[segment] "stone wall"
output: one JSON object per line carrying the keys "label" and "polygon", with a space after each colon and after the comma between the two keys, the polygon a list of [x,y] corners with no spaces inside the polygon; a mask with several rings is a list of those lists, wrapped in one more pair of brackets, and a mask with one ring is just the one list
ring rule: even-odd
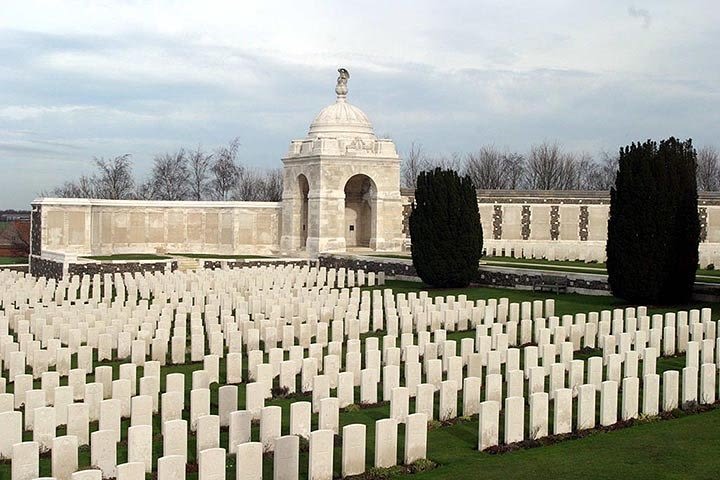
{"label": "stone wall", "polygon": [[138,261],[134,262],[131,261],[127,262],[103,262],[81,263],[68,263],[68,275],[86,275],[124,273],[134,273],[175,271],[177,268],[177,261]]}
{"label": "stone wall", "polygon": [[[487,255],[562,260],[604,261],[610,198],[607,191],[533,191],[511,190],[479,190],[477,198],[484,235],[484,245]],[[700,264],[705,266],[711,263],[720,265],[720,193],[700,192],[698,202],[701,225]],[[404,205],[410,205],[414,198],[414,190],[402,190]],[[405,207],[403,223],[405,236],[409,236],[407,217],[411,210]]]}
{"label": "stone wall", "polygon": [[254,260],[250,259],[244,260],[216,260],[203,260],[203,268],[213,270],[225,268],[235,269],[236,268],[253,267],[277,265],[293,265],[304,266],[308,265],[312,266],[316,266],[318,262],[314,260],[295,259],[287,260],[280,259],[276,260]]}
{"label": "stone wall", "polygon": [[401,278],[409,278],[413,277],[417,278],[417,273],[411,261],[399,259],[392,259],[380,258],[374,259],[367,257],[355,257],[351,256],[326,254],[318,256],[319,265],[328,268],[343,268],[357,270],[363,270],[367,272],[384,272],[388,277]]}
{"label": "stone wall", "polygon": [[30,258],[29,270],[32,276],[37,277],[43,277],[57,279],[63,278],[63,263],[53,260],[43,258],[33,255]]}
{"label": "stone wall", "polygon": [[52,251],[78,256],[132,253],[166,253],[269,254],[279,250],[281,206],[276,202],[205,202],[183,201],[179,202],[76,199],[38,199],[33,204],[33,240],[39,236],[39,245],[33,245],[33,252]]}

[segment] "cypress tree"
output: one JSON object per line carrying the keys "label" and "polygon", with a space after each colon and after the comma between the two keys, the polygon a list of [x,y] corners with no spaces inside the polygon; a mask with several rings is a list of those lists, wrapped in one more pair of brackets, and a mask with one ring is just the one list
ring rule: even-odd
{"label": "cypress tree", "polygon": [[697,265],[700,228],[698,213],[696,174],[696,153],[690,140],[682,142],[672,137],[659,143],[650,140],[621,148],[615,185],[611,190],[611,198],[607,245],[607,267],[610,287],[613,295],[635,303],[666,304],[687,302],[691,298]]}
{"label": "cypress tree", "polygon": [[455,171],[437,168],[431,171],[421,172],[418,177],[415,196],[409,221],[409,226],[412,244],[412,254],[413,264],[419,276],[426,284],[438,287],[465,287],[476,277],[482,250],[483,237],[477,201],[477,194],[469,176],[460,177]]}

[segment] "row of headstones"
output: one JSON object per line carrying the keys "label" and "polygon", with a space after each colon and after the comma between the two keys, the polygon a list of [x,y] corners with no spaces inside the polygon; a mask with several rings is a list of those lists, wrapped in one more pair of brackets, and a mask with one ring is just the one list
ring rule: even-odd
{"label": "row of headstones", "polygon": [[[264,289],[283,287],[318,287],[344,288],[383,285],[385,281],[385,272],[367,272],[360,270],[290,266],[275,265],[208,272],[204,274],[183,272],[162,273],[156,272],[133,275],[104,275],[101,284],[99,276],[94,276],[91,281],[89,276],[73,276],[69,281],[63,280],[59,282],[42,277],[35,279],[29,276],[16,275],[3,277],[4,286],[16,287],[0,295],[0,305],[11,304],[39,303],[44,305],[81,302],[95,304],[108,301],[117,297],[131,301],[136,301],[140,298],[147,298],[163,290],[176,290],[175,299],[181,298],[181,293],[209,289],[204,287],[220,286],[249,288],[258,287]],[[187,289],[189,283],[193,287]]]}
{"label": "row of headstones", "polygon": [[[59,332],[61,341],[67,344],[71,354],[79,351],[81,341],[85,340],[90,346],[98,348],[100,359],[112,358],[112,349],[116,350],[118,356],[122,358],[131,353],[133,338],[139,338],[136,321],[135,328],[130,331],[116,332],[112,334],[102,334],[93,327],[70,329]],[[35,340],[28,322],[22,319],[15,325],[20,345],[13,350],[18,351],[22,345],[37,346],[37,350],[42,352],[39,345],[47,345],[49,349],[56,351],[60,348],[56,338],[52,338],[55,329],[43,323],[41,341]],[[283,345],[288,349],[294,342],[294,337],[299,335],[302,343],[307,348],[311,335],[319,336],[321,342],[326,343],[328,324],[315,322],[310,324],[311,330],[303,330],[304,325],[294,322],[291,337],[289,328],[283,328]],[[157,358],[164,359],[169,341],[170,321],[165,328],[155,330],[156,324],[142,323],[150,330],[142,338],[146,345],[144,349],[147,354],[151,345],[155,347]],[[235,333],[233,330],[222,332],[222,325],[218,324],[215,333],[210,342],[211,352],[221,355],[224,350],[224,339]],[[204,334],[199,326],[192,342],[198,345],[191,353],[192,360],[197,361],[204,352]],[[268,331],[277,332],[273,335],[262,335],[262,339],[267,343],[277,343],[280,324],[279,320],[274,328],[267,328]],[[173,347],[186,341],[186,332],[184,322],[180,330],[174,329],[179,334],[172,337]],[[0,318],[0,331],[3,331],[3,344],[12,343],[12,338],[7,334],[8,330],[7,319]],[[248,349],[258,348],[260,340],[256,332],[255,336],[249,335],[245,336]],[[354,337],[359,337],[360,331],[365,332],[369,330],[369,315],[364,320],[361,330],[356,329]],[[255,322],[243,322],[242,332],[254,332]],[[50,364],[57,361],[51,350],[51,357],[43,356],[40,361]],[[340,335],[332,334],[338,340],[343,339],[342,329],[343,323],[337,324]],[[164,333],[163,337],[158,343],[151,338],[160,331]],[[184,361],[181,349],[174,356],[177,362]],[[243,335],[238,333],[238,337],[233,343],[242,345]],[[0,353],[5,354],[10,349],[6,347]],[[239,327],[235,324],[226,326],[226,328]],[[29,357],[35,351],[27,352]],[[260,333],[266,333],[264,328]]]}
{"label": "row of headstones", "polygon": [[[366,358],[365,383],[362,379],[360,346],[357,341],[346,357],[346,372],[340,372],[340,363],[338,354],[324,356],[320,365],[313,357],[262,364],[262,354],[250,360],[250,377],[265,385],[262,395],[268,399],[275,379],[279,375],[279,386],[288,388],[289,393],[295,392],[297,375],[301,372],[303,390],[311,391],[320,380],[327,380],[328,388],[341,387],[339,391],[352,391],[353,387],[372,381],[374,371],[374,382],[380,382],[380,352],[375,338],[367,340],[366,351],[373,359]],[[462,384],[463,367],[467,366],[467,376],[482,377],[483,365],[488,373],[500,373],[503,363],[507,373],[520,368],[520,349],[509,349],[502,351],[491,350],[486,353],[471,353],[473,348],[463,349],[461,357],[456,357],[455,341],[442,341],[444,354],[437,360],[437,349],[429,349],[436,344],[428,343],[422,365],[419,361],[418,349],[411,345],[404,346],[406,384],[413,389],[418,384],[424,370],[427,381],[437,386],[446,372],[448,378]],[[589,358],[589,378],[602,381],[603,364],[608,366],[606,379],[619,380],[621,368],[624,364],[625,376],[637,376],[639,359],[645,359],[645,374],[654,372],[656,348],[644,349],[640,352],[628,351],[623,354],[610,354],[604,357]],[[578,366],[574,365],[572,347],[568,341],[561,345],[560,364],[555,365],[557,356],[553,344],[543,347],[541,374],[554,376],[554,367],[567,370],[577,379]],[[382,369],[385,392],[399,384],[400,351],[394,346],[394,339],[384,337],[385,365]],[[714,362],[715,341],[705,340],[700,344],[690,341],[685,365],[697,367],[701,363]],[[205,356],[203,370],[193,372],[193,388],[204,388],[219,380],[219,357]],[[141,389],[152,396],[157,405],[160,362],[148,362],[141,382]],[[121,365],[116,391],[136,393],[136,364],[130,363]],[[85,388],[85,373],[83,369],[74,369],[68,387],[62,387],[63,398],[82,399]],[[42,375],[41,390],[45,392],[43,401],[53,405],[55,388],[59,386],[58,372],[47,372]],[[228,383],[239,383],[242,379],[242,355],[236,354],[228,357]],[[538,349],[534,345],[522,348],[525,376],[530,377],[532,368],[538,366]],[[26,390],[31,389],[33,378],[29,375],[16,376],[15,402],[18,406],[23,403]],[[111,367],[99,367],[95,377],[103,386],[106,399],[113,386]],[[128,380],[130,388],[120,388],[123,378]],[[472,339],[463,339],[463,346],[472,347]],[[326,374],[315,380],[320,366]]]}
{"label": "row of headstones", "polygon": [[[642,350],[648,341],[644,331],[639,330],[633,333],[627,332],[615,336],[607,335],[600,338],[605,358],[614,352],[617,347],[621,353],[629,351],[634,343],[637,350]],[[510,342],[501,331],[502,325],[496,324],[500,329],[493,328],[492,336],[480,335],[476,337],[479,352],[485,354],[493,343],[504,354]],[[665,327],[664,332],[657,329],[651,330],[650,345],[659,350],[662,343],[663,354],[675,354],[674,330],[670,327]],[[712,355],[717,328],[715,322],[707,321],[705,324],[696,324],[696,338],[709,337],[701,341],[703,356]],[[5,363],[9,371],[8,376],[11,380],[26,369],[26,352],[10,351],[7,355],[8,359]],[[133,362],[140,366],[144,365],[147,351],[147,343],[143,340],[134,340],[130,349]],[[70,350],[62,347],[56,350],[56,366],[60,366],[59,374],[69,374]],[[87,370],[92,368],[93,348],[81,345],[78,350],[79,364]],[[33,354],[33,360],[38,360],[32,364],[35,378],[39,378],[48,370],[49,362],[46,355],[42,356]],[[193,335],[191,340],[192,360],[197,361],[203,359],[199,354],[204,352],[204,336]],[[270,348],[270,360],[277,376],[284,349]],[[230,332],[230,351],[241,350],[242,332]],[[462,339],[461,344],[464,358],[474,347],[471,339]],[[322,359],[322,343],[310,345],[310,355]],[[319,338],[325,345],[334,343],[342,348],[342,343],[337,340],[327,342],[327,328],[319,328],[320,332],[326,332]],[[555,345],[566,338],[564,330],[560,327],[556,327],[554,338]],[[222,334],[217,332],[214,336],[219,347],[215,348],[221,355],[224,351],[224,344]],[[302,346],[292,345],[290,349],[292,358],[299,362]],[[174,349],[181,353],[183,357],[178,363],[184,361],[185,345],[178,341]],[[418,336],[419,344],[425,344],[429,337],[429,332],[421,332]],[[153,359],[163,364],[165,360],[164,349],[160,349],[161,354],[153,355]],[[406,347],[413,339],[412,334],[403,334],[402,339]],[[685,351],[689,341],[686,336],[683,346],[679,342],[678,351]],[[100,360],[107,359],[106,350],[97,352]],[[292,327],[288,326],[284,336],[292,339]],[[250,354],[251,364],[253,356],[262,355],[262,352],[253,350]],[[3,351],[9,349],[9,343],[6,338],[0,345],[6,347]],[[194,353],[196,344],[203,348],[196,357]],[[543,351],[551,344],[543,343]],[[395,337],[386,335],[385,339]],[[620,336],[620,342],[615,341]],[[153,354],[158,349],[154,347]],[[41,357],[44,362],[38,362]]]}
{"label": "row of headstones", "polygon": [[[294,377],[303,367],[303,350],[299,347],[291,349],[291,360],[283,362],[283,351],[279,349],[270,349],[270,367],[261,368],[264,377],[270,376],[266,381],[280,375],[282,384],[294,389]],[[478,347],[481,362],[488,367],[491,372],[500,368],[500,364],[506,361],[508,352],[518,354],[509,347],[504,334],[493,332],[493,337],[478,336]],[[439,355],[443,360],[442,371],[447,371],[450,364],[448,359],[455,355],[457,342],[445,340],[445,331],[435,331],[435,339],[439,344],[427,343],[430,337],[428,332],[421,332],[418,336],[419,342],[425,346],[424,364],[425,370],[429,369],[428,363]],[[418,350],[412,344],[414,337],[405,333],[401,338],[403,345],[402,352],[395,345],[396,338],[392,336],[383,337],[384,364],[400,364],[400,353],[406,362],[414,363],[418,361]],[[339,356],[343,346],[341,342],[329,342],[329,355],[322,357],[322,345],[311,344],[310,357],[321,361],[304,377],[309,379],[328,364],[336,367],[330,369],[332,386],[336,386],[336,377],[339,372]],[[716,340],[706,339],[700,343],[689,341],[688,366],[698,366],[698,352],[702,353],[702,364],[713,361]],[[355,374],[355,385],[359,384],[359,371],[362,360],[359,341],[348,341],[348,354],[346,358],[346,368]],[[473,338],[461,339],[462,366],[470,365],[470,370],[477,372],[477,356],[474,352]],[[238,353],[228,357],[228,383],[239,383],[242,379],[242,357]],[[213,382],[218,381],[219,361],[218,356],[208,355],[202,358]],[[604,363],[608,364],[616,346],[615,337],[607,335],[602,338]],[[252,378],[258,378],[258,368],[263,360],[262,351],[251,351],[249,357],[249,368]],[[81,347],[78,364],[92,373],[92,348]],[[556,344],[545,344],[542,349],[543,364],[548,368],[556,358]],[[58,372],[43,372],[40,376],[51,395],[53,387],[59,385]],[[24,371],[23,352],[11,352],[9,356],[20,362],[10,361],[10,379],[14,380],[13,369]],[[564,341],[560,346],[561,361],[567,365],[572,359],[572,344]],[[632,334],[622,332],[619,347],[620,352],[628,353],[631,348]],[[526,366],[537,365],[537,346],[525,347],[524,353],[532,360]],[[641,359],[645,341],[640,341],[641,331],[635,333],[635,342]],[[380,359],[374,354],[372,363],[366,357],[366,365],[379,371]],[[378,349],[376,339],[369,339],[366,346],[366,354]],[[81,382],[82,372],[76,368],[74,378]],[[154,366],[157,371],[162,362],[148,362],[148,367]],[[144,355],[139,355],[136,364],[144,365]],[[711,332],[716,324],[709,322],[707,330]],[[142,345],[142,341],[135,341],[139,351]],[[82,393],[82,384],[74,388]],[[493,340],[498,350],[492,350]],[[70,359],[66,358],[63,364],[69,364]],[[625,356],[621,355],[620,362],[625,361]],[[303,379],[303,385],[308,385],[308,381]],[[60,350],[67,355],[68,350]],[[560,334],[557,339],[563,338]],[[35,375],[41,372],[34,371]]]}
{"label": "row of headstones", "polygon": [[[117,437],[115,431],[100,429],[91,434],[91,465],[99,471],[102,478],[136,480],[152,470],[152,426],[142,425],[128,428],[128,464],[117,465]],[[299,479],[300,444],[298,435],[279,435],[279,416],[275,415],[278,434],[267,443],[248,441],[236,444],[230,453],[236,456],[236,476],[237,480],[262,478],[263,453],[272,450],[274,457],[273,478],[279,479]],[[198,450],[199,478],[224,478],[226,470],[226,449],[219,446],[219,421],[217,416],[203,416],[197,436]],[[188,456],[186,447],[187,423],[183,420],[174,420],[165,427],[163,454],[158,460],[157,480],[175,480],[184,478]],[[309,441],[308,478],[321,480],[333,478],[334,437],[339,432],[329,429],[319,429],[306,434]],[[359,475],[366,471],[366,425],[352,424],[342,428],[342,476]],[[96,472],[92,477],[77,474],[79,438],[73,435],[52,438],[52,476],[57,480],[74,480],[98,477]],[[392,419],[382,419],[375,422],[374,461],[375,468],[385,468],[397,465],[398,423]],[[39,475],[39,457],[43,446],[37,441],[16,443],[12,445],[12,480],[36,480]],[[420,413],[408,416],[405,428],[404,463],[410,464],[427,456],[427,415]]]}
{"label": "row of headstones", "polygon": [[[92,420],[98,419],[99,403],[110,394],[121,403],[121,416],[128,417],[136,386],[136,365],[125,364],[120,367],[120,379],[112,381],[112,368],[99,366],[97,373],[98,383],[84,385],[84,375],[73,377],[79,380],[66,387],[58,387],[56,376],[53,390],[46,385],[40,390],[27,390],[18,385],[15,394],[4,394],[0,399],[0,412],[25,405],[25,428],[32,430],[32,410],[49,404],[58,406],[58,423],[64,420],[63,408],[77,398],[86,400],[90,407]],[[524,376],[528,378],[528,390],[533,393],[544,388],[545,379],[549,374],[551,390],[565,386],[565,372],[569,371],[569,385],[574,388],[584,381],[585,362],[569,358],[568,364],[551,362],[537,367],[537,347],[531,346],[523,349],[525,354],[524,371],[520,370],[520,350],[511,348],[505,361],[509,396],[522,396]],[[341,408],[354,402],[355,375],[351,372],[336,373],[337,384],[331,381],[334,377],[328,374],[312,376],[312,394],[316,413],[320,401],[329,396],[331,388],[336,388]],[[209,384],[217,381],[217,361],[215,367],[192,372],[191,412],[209,412]],[[622,363],[625,377],[638,376],[638,353],[630,351],[623,356],[614,353],[607,358],[606,380],[620,381]],[[270,395],[272,373],[269,368],[263,368],[267,373],[267,380],[261,380],[247,385],[247,401],[253,411],[259,410]],[[140,393],[148,396],[154,411],[157,411],[159,387],[159,364],[148,365],[140,382]],[[495,397],[494,391],[501,392],[502,378],[498,352],[492,351],[487,354],[486,398]],[[380,368],[361,370],[360,381],[361,403],[375,403],[377,399],[377,386]],[[400,368],[396,365],[387,365],[382,368],[383,400],[390,400],[390,392],[400,385]],[[422,365],[417,361],[405,364],[405,384],[413,397],[421,380]],[[463,383],[462,358],[454,356],[448,359],[447,379],[453,381],[457,390]],[[598,387],[603,378],[603,357],[591,357],[588,361],[588,380]],[[425,362],[432,367],[426,370],[426,379],[438,390],[442,381],[442,364],[440,360]],[[655,373],[656,350],[649,348],[642,352],[644,375]],[[172,374],[167,377],[167,392],[184,392],[184,375]],[[222,406],[225,399],[235,399],[235,405],[225,401],[226,411],[236,408],[237,387],[225,386],[220,389]],[[479,354],[472,354],[469,359],[468,376],[482,378]],[[687,365],[697,367],[700,361],[695,342],[690,342],[690,350],[697,354],[687,356]],[[289,377],[295,379],[294,362],[286,360],[282,366],[288,366]],[[175,410],[178,416],[184,407],[182,395]],[[305,359],[304,364],[314,364],[313,359]],[[706,364],[713,359],[702,358],[702,363]],[[26,377],[28,386],[32,385],[31,378]],[[209,375],[210,370],[215,372],[214,378]],[[288,382],[294,389],[296,383]],[[284,376],[281,372],[281,387]]]}
{"label": "row of headstones", "polygon": [[508,240],[496,241],[488,238],[484,246],[488,255],[496,257],[510,257],[520,259],[545,259],[553,261],[583,261],[589,263],[594,262],[603,263],[606,259],[605,244],[585,244],[588,242],[572,242],[568,244],[553,242],[532,243],[528,242],[515,242]]}
{"label": "row of headstones", "polygon": [[[542,327],[544,319],[537,319],[533,322],[525,321],[520,327],[520,344],[528,343],[531,338],[532,330],[535,329],[537,343],[542,344],[549,341],[553,334],[562,333],[562,329],[557,324],[557,317],[550,317],[550,326],[553,331],[549,332]],[[119,339],[104,337],[99,341],[100,335],[93,335],[88,337],[88,342],[99,347],[101,359],[112,357],[111,350],[115,345],[117,339],[117,348],[118,354],[121,358],[125,356],[131,351],[132,337],[128,337],[124,331]],[[243,331],[255,332],[255,335],[247,335],[244,340],[242,334],[237,334],[240,338],[233,343],[242,344],[243,340],[248,344],[248,349],[251,350],[258,346],[261,338],[269,345],[266,349],[272,348],[272,343],[277,344],[278,328],[261,328],[258,335],[255,329],[251,329],[252,323],[243,323]],[[221,355],[224,350],[224,338],[236,333],[232,331],[221,333],[223,326],[219,326],[220,330],[211,336],[210,347],[212,353]],[[702,324],[694,324],[691,333],[694,340],[700,338],[705,332],[708,337],[715,338],[709,330],[714,327],[714,323],[704,319]],[[512,345],[517,343],[517,325],[512,322],[502,325],[492,324],[493,334],[497,333],[499,328],[504,328],[509,336],[508,343]],[[592,346],[589,339],[597,337],[601,339],[609,333],[609,328],[594,328],[592,335],[588,335],[587,331],[591,329],[592,321],[586,324],[585,345]],[[290,334],[290,329],[283,328],[283,345],[284,349],[290,348],[295,336],[302,330],[302,325],[293,325],[292,338]],[[198,346],[192,349],[191,360],[199,361],[204,351],[204,337],[198,334],[193,344]],[[154,358],[164,360],[167,352],[168,334],[164,340],[153,344],[155,348]],[[666,334],[663,346],[667,354],[673,354],[675,345],[670,326],[666,326],[664,330]],[[678,324],[679,334],[677,345],[679,351],[683,351],[684,346],[687,341],[687,330],[683,331],[682,321]],[[173,344],[177,346],[176,363],[185,360],[181,358],[182,349],[180,344],[185,341],[184,327],[180,338],[173,337]],[[336,321],[332,323],[338,328],[333,328],[333,338],[337,340],[344,338],[342,321]],[[321,343],[326,342],[327,323],[320,323],[324,328],[315,334],[321,336]],[[300,336],[302,345],[306,348],[312,334],[312,330]],[[572,340],[576,348],[579,348],[580,335],[573,335],[578,332],[573,324]],[[477,336],[480,337],[487,333],[485,326],[477,326]],[[78,340],[70,347],[71,353],[80,348]],[[146,354],[150,347],[147,336],[144,340]],[[275,335],[264,335],[265,331],[276,332]],[[659,335],[650,335],[652,342]],[[317,328],[319,324],[315,323],[309,326]],[[599,327],[608,326],[601,321]],[[367,318],[365,326],[361,331],[367,330]],[[137,355],[141,356],[142,350],[138,349]],[[359,332],[356,328],[354,336],[358,336]],[[616,336],[622,336],[622,333],[615,333]],[[623,321],[616,319],[615,323]],[[654,317],[653,324],[657,324]],[[540,333],[547,333],[547,335],[540,335]],[[567,331],[562,335],[567,336]],[[617,329],[613,327],[613,333]],[[556,325],[552,324],[554,319]]]}
{"label": "row of headstones", "polygon": [[[600,390],[599,423],[596,411],[596,385],[584,384],[577,389],[577,419],[573,426],[573,390],[565,388],[556,390],[550,394],[543,392],[531,393],[528,398],[528,432],[525,432],[525,398],[517,396],[505,397],[503,411],[504,423],[502,443],[509,444],[523,441],[527,438],[538,439],[548,435],[549,403],[553,402],[553,434],[557,435],[594,428],[598,425],[605,427],[618,423],[618,382],[609,380],[602,382]],[[662,376],[662,405],[660,389],[660,375],[654,374],[643,377],[642,402],[640,407],[640,380],[636,376],[622,379],[620,394],[620,420],[624,421],[637,418],[641,414],[651,416],[658,415],[660,411],[669,411],[697,403],[710,405],[716,401],[717,367],[713,363],[701,366],[700,393],[698,397],[698,369],[686,367],[682,374],[682,388],[679,371],[665,371]],[[499,444],[501,402],[493,400],[479,403],[479,432],[478,449],[483,450]]]}
{"label": "row of headstones", "polygon": [[[132,350],[132,337],[126,332],[121,333],[117,339],[92,332],[96,335],[88,335],[87,340],[90,346],[98,346],[100,359],[107,359],[111,357],[112,347],[117,346],[118,355],[122,358],[128,355]],[[251,324],[243,323],[243,331],[256,334],[244,336],[249,351],[259,347],[260,337],[266,342],[266,350],[271,349],[273,343],[277,344],[277,334],[262,335],[266,331],[277,332],[277,327],[263,330],[251,329]],[[243,334],[231,331],[222,333],[218,332],[211,336],[210,347],[211,353],[222,355],[224,348],[224,339],[227,335],[232,351],[236,351],[243,343]],[[312,334],[316,335],[321,344],[327,344],[327,332],[328,324],[322,323],[310,323],[311,330],[300,335],[301,345],[307,348]],[[191,361],[200,361],[204,352],[204,336],[201,332],[191,336],[192,349],[191,356]],[[293,325],[292,333],[289,326],[283,328],[283,349],[291,348],[295,337],[304,325]],[[185,333],[183,328],[183,335],[172,339],[175,364],[185,359],[183,348],[185,340]],[[168,333],[164,339],[158,342],[153,341],[154,351],[153,357],[163,362],[167,353]],[[333,324],[333,340],[340,341],[345,337],[343,333],[343,323],[336,320]],[[146,337],[144,349],[139,349],[140,341],[135,345],[138,364],[151,348]],[[29,337],[24,339],[25,344],[32,343],[32,335],[24,332],[18,335]],[[70,348],[71,354],[80,349],[78,339]],[[515,344],[517,336],[514,331],[509,340],[511,344]],[[494,335],[498,328],[503,326],[495,324],[492,329]],[[478,336],[483,335],[483,330],[478,326]],[[1,347],[0,354],[9,349]],[[312,327],[320,330],[312,333]],[[359,336],[359,331],[355,331],[355,337]],[[367,325],[362,330],[367,330]],[[6,338],[3,343],[8,343]]]}

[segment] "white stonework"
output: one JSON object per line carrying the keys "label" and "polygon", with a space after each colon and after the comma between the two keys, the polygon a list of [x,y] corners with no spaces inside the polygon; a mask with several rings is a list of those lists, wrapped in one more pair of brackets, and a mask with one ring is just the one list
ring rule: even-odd
{"label": "white stonework", "polygon": [[355,247],[368,247],[374,250],[400,250],[403,244],[402,221],[402,199],[399,188],[400,160],[393,142],[388,139],[378,139],[366,115],[358,108],[347,101],[347,71],[340,69],[341,74],[338,81],[336,102],[321,111],[311,125],[306,138],[292,141],[284,162],[281,251],[286,252],[305,250],[311,254],[327,251],[342,251]]}

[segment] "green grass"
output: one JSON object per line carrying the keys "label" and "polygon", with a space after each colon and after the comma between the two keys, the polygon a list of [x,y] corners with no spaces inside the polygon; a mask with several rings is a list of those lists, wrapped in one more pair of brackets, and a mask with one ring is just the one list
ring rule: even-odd
{"label": "green grass", "polygon": [[[392,288],[395,293],[403,293],[427,291],[431,297],[466,294],[469,300],[507,297],[510,303],[537,300],[542,300],[550,298],[555,299],[555,312],[558,316],[566,314],[606,310],[616,308],[622,308],[637,305],[626,302],[611,296],[598,296],[570,293],[552,294],[541,292],[503,288],[485,287],[474,287],[459,289],[437,289],[418,282],[398,281],[387,281],[385,287],[373,287],[377,288]],[[664,313],[664,312],[716,306],[718,305],[707,302],[693,302],[685,305],[665,306],[658,306],[646,305],[652,313]]]}
{"label": "green grass", "polygon": [[430,458],[440,464],[439,468],[427,473],[413,475],[413,480],[475,478],[500,480],[534,478],[561,479],[663,479],[716,478],[720,467],[720,457],[716,455],[720,425],[720,409],[705,413],[636,426],[607,433],[597,433],[582,439],[564,441],[553,445],[496,455],[476,452],[477,422],[470,422],[430,431],[428,437],[431,454]]}
{"label": "green grass", "polygon": [[114,254],[116,255],[96,256],[90,256],[82,257],[88,259],[102,261],[128,261],[151,260],[166,260],[172,258],[167,256],[151,254]]}
{"label": "green grass", "polygon": [[243,255],[229,254],[225,255],[219,254],[185,253],[172,253],[172,255],[198,259],[261,259],[274,258],[269,256],[253,255]]}
{"label": "green grass", "polygon": [[[555,271],[567,273],[590,273],[606,275],[607,272],[605,263],[587,263],[579,261],[553,261],[542,259],[527,259],[508,257],[484,257],[482,261],[488,266],[511,267],[521,268],[529,270]],[[697,273],[696,282],[709,283],[720,283],[720,270],[697,269]]]}
{"label": "green grass", "polygon": [[411,258],[410,254],[405,255],[399,254],[374,254],[370,255],[367,255],[371,257],[386,258],[396,259],[411,260]]}
{"label": "green grass", "polygon": [[[581,261],[557,260],[514,258],[515,257],[483,257],[481,260],[481,265],[520,268],[531,270],[555,271],[569,273],[586,273],[607,274],[605,263],[589,263]],[[720,281],[720,270],[697,269],[697,281],[713,283]],[[375,254],[370,256],[381,258],[398,259],[403,259],[408,260],[412,258],[408,255],[396,254]]]}
{"label": "green grass", "polygon": [[28,262],[28,257],[0,257],[0,265],[19,264],[27,264]]}

